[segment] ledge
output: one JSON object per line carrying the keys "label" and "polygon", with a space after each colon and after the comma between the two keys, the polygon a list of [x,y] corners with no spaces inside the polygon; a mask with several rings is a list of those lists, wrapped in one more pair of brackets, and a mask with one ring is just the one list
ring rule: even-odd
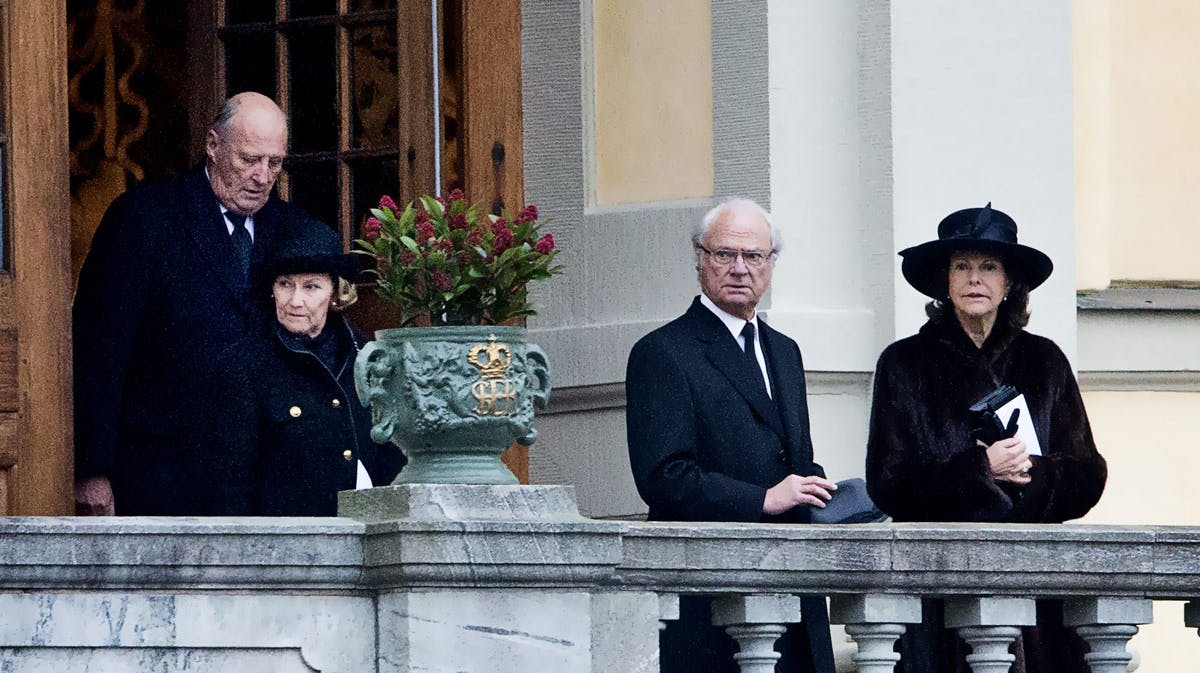
{"label": "ledge", "polygon": [[1200,527],[918,523],[817,526],[714,523],[627,523],[587,520],[534,521],[406,520],[365,524],[345,519],[86,519],[32,517],[0,519],[0,590],[101,591],[105,590],[364,595],[381,592],[526,589],[674,593],[789,593],[818,595],[872,593],[927,595],[1107,596],[1182,600],[1193,598],[1200,583]]}
{"label": "ledge", "polygon": [[721,524],[647,524],[630,524],[624,539],[624,559],[614,579],[625,588],[641,585],[648,590],[708,593],[764,591],[807,594],[899,593],[929,595],[987,595],[1056,596],[1091,595],[1175,598],[1191,597],[1200,578],[1200,529],[1187,527],[985,524],[871,524],[847,526],[784,526]]}
{"label": "ledge", "polygon": [[1200,312],[1200,287],[1112,287],[1102,290],[1077,292],[1077,309],[1087,311],[1171,311]]}
{"label": "ledge", "polygon": [[45,517],[0,518],[0,588],[108,588],[171,589],[223,588],[253,590],[345,590],[357,588],[363,573],[363,523],[337,518],[288,518]]}

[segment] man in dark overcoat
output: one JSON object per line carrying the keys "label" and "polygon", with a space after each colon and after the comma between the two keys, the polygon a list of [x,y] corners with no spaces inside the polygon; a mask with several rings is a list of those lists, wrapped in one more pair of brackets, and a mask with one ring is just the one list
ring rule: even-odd
{"label": "man in dark overcoat", "polygon": [[[628,445],[634,479],[652,520],[809,523],[811,507],[823,507],[835,485],[824,478],[824,470],[814,462],[807,410],[803,363],[797,343],[767,325],[755,308],[768,286],[782,241],[770,215],[752,200],[732,199],[712,208],[692,235],[701,292],[684,315],[640,339],[630,353],[626,377]],[[682,596],[679,621],[669,623],[661,636],[660,658],[662,671],[737,671],[734,640],[711,624],[709,598]],[[822,597],[802,599],[802,623],[790,625],[775,647],[783,655],[776,670],[830,673],[834,670],[827,611]]]}
{"label": "man in dark overcoat", "polygon": [[206,161],[176,181],[141,185],[117,198],[107,210],[97,230],[80,275],[73,308],[76,508],[82,514],[161,515],[203,515],[210,506],[198,442],[197,424],[222,422],[205,414],[205,400],[193,393],[215,357],[247,332],[262,309],[249,295],[251,275],[283,226],[304,216],[272,193],[288,147],[286,115],[268,97],[248,92],[231,97],[221,108],[205,139]]}

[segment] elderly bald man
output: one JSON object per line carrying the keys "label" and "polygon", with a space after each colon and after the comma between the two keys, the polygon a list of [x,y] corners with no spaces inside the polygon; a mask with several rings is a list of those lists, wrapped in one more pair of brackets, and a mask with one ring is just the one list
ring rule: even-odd
{"label": "elderly bald man", "polygon": [[215,357],[245,334],[261,309],[250,297],[250,277],[283,227],[305,216],[272,193],[287,151],[288,129],[285,114],[269,97],[247,91],[224,101],[205,139],[206,160],[178,180],[140,185],[117,198],[107,209],[82,268],[73,308],[76,469],[76,511],[85,515],[204,515],[213,509],[201,447],[196,442],[198,424],[220,421],[205,416],[205,401],[191,394]]}

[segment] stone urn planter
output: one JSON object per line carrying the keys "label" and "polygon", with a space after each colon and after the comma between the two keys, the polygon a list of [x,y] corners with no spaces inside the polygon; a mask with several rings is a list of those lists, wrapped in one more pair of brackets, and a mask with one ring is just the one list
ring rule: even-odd
{"label": "stone urn planter", "polygon": [[392,442],[403,450],[409,462],[393,483],[515,484],[519,482],[498,457],[514,441],[530,446],[538,435],[533,427],[534,408],[545,408],[551,391],[548,360],[540,347],[526,342],[527,329],[519,327],[485,326],[440,326],[380,330],[359,354],[355,364],[355,382],[360,399],[372,409],[373,423],[370,435],[378,443]]}

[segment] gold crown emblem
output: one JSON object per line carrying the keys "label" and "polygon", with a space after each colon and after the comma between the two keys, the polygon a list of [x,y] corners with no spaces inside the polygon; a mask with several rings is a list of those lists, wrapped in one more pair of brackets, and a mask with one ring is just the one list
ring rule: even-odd
{"label": "gold crown emblem", "polygon": [[[495,379],[504,377],[511,362],[511,350],[505,343],[496,343],[496,335],[489,335],[490,344],[478,344],[470,348],[468,355],[468,362],[481,370],[481,379]],[[480,358],[481,353],[486,353],[486,360],[482,362]]]}

